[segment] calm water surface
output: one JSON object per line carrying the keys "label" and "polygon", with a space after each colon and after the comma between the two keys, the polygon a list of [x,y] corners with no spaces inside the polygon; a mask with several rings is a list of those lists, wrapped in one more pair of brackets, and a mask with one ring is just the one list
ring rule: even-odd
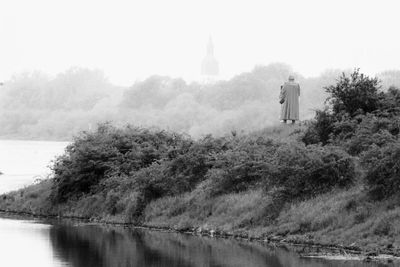
{"label": "calm water surface", "polygon": [[[276,267],[331,267],[348,266],[357,267],[386,265],[370,264],[355,261],[330,261],[318,259],[300,259],[297,254],[281,249],[268,247],[257,243],[249,243],[232,240],[218,239],[171,233],[163,233],[154,231],[116,227],[85,224],[77,222],[61,221],[24,220],[0,214],[0,266],[11,267],[57,267],[61,266],[82,267],[131,267],[208,267],[228,267],[232,266],[243,267],[259,267],[263,266]],[[0,141],[0,169],[4,174],[0,176],[0,193],[20,188],[49,173],[48,164],[58,155],[62,153],[67,143],[63,142],[10,141]]]}
{"label": "calm water surface", "polygon": [[179,234],[137,229],[132,229],[114,226],[103,226],[61,221],[36,221],[20,220],[13,218],[0,218],[0,266],[41,266],[100,267],[104,266],[139,267],[203,267],[207,266],[214,267],[236,266],[241,267],[259,267],[263,266],[276,267],[288,266],[293,267],[303,267],[376,266],[386,266],[375,264],[369,264],[356,261],[329,261],[318,259],[311,260],[299,258],[296,254],[282,249],[265,246],[261,244]]}
{"label": "calm water surface", "polygon": [[0,194],[9,191],[18,189],[33,183],[37,179],[44,179],[50,172],[48,166],[53,159],[58,155],[62,154],[68,143],[64,142],[34,141],[4,140],[0,140],[0,170],[3,174],[0,177]]}

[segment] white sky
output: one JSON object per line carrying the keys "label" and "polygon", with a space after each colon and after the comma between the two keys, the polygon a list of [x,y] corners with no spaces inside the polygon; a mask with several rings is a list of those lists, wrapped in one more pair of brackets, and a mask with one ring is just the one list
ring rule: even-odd
{"label": "white sky", "polygon": [[29,70],[38,70],[53,75],[74,66],[102,69],[112,82],[121,85],[130,85],[136,80],[145,78],[153,74],[169,75],[175,77],[183,77],[188,80],[197,78],[200,71],[200,63],[205,53],[208,36],[212,35],[222,75],[228,77],[243,71],[249,71],[257,64],[268,64],[274,62],[285,62],[305,76],[315,76],[329,68],[346,68],[361,67],[361,71],[372,74],[389,69],[400,69],[400,1],[378,0],[374,1],[342,0],[261,1],[175,0],[145,0],[141,1],[123,0],[96,1],[80,0],[0,0],[0,80],[6,80],[14,73]]}

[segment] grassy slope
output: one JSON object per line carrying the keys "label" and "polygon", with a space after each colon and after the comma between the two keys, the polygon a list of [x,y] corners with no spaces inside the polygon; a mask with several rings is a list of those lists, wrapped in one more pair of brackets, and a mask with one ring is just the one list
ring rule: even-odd
{"label": "grassy slope", "polygon": [[[361,182],[350,188],[336,190],[302,202],[286,204],[281,211],[277,219],[273,221],[264,220],[270,211],[271,198],[259,189],[252,189],[244,192],[224,194],[213,198],[207,198],[202,194],[200,189],[180,195],[160,198],[149,203],[146,207],[142,216],[144,225],[180,229],[187,229],[198,228],[228,232],[234,234],[244,234],[254,237],[277,236],[290,240],[359,247],[364,250],[396,253],[400,252],[400,208],[388,200],[381,202],[369,202]],[[0,209],[38,214],[84,217],[106,222],[127,223],[131,222],[126,212],[129,208],[129,204],[135,201],[134,193],[128,192],[122,196],[120,201],[126,208],[112,216],[105,204],[107,196],[103,194],[86,195],[77,200],[57,206],[51,204],[48,197],[51,189],[51,179],[40,183],[0,197]],[[263,133],[282,140],[289,138],[290,134],[298,128],[278,127],[267,130]]]}
{"label": "grassy slope", "polygon": [[190,205],[190,196],[163,198],[152,202],[146,209],[145,224],[150,225],[182,228],[191,227],[199,227],[220,230],[233,233],[245,233],[253,237],[258,237],[274,235],[282,236],[287,240],[318,243],[357,247],[370,251],[376,250],[384,251],[390,248],[400,248],[400,207],[393,208],[389,203],[373,203],[364,202],[365,194],[360,186],[356,186],[347,190],[337,190],[303,202],[289,204],[283,209],[275,222],[265,225],[259,219],[269,211],[265,209],[269,203],[269,199],[259,191],[251,191],[235,194],[224,195],[215,199],[199,201],[193,206],[188,207],[180,214],[179,209],[186,205]]}

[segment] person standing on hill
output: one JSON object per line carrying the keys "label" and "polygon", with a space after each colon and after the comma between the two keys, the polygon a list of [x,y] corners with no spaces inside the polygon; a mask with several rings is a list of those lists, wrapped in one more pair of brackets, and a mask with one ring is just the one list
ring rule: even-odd
{"label": "person standing on hill", "polygon": [[290,75],[287,82],[284,83],[281,87],[280,97],[281,109],[281,114],[280,118],[285,124],[288,120],[292,120],[292,124],[294,124],[296,120],[299,120],[299,106],[300,86],[295,80],[294,76]]}

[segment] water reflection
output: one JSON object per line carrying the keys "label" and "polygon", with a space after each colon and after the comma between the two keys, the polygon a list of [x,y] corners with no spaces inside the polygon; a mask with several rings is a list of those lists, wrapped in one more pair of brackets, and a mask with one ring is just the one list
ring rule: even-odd
{"label": "water reflection", "polygon": [[0,218],[0,266],[15,267],[29,266],[54,267],[65,266],[65,264],[53,255],[53,251],[49,235],[49,230],[51,226],[47,224],[40,223],[33,221]]}
{"label": "water reflection", "polygon": [[132,266],[159,267],[164,266],[175,267],[202,267],[206,266],[215,267],[236,266],[259,267],[263,266],[276,267],[301,267],[305,266],[312,267],[322,267],[351,266],[355,267],[368,266],[381,266],[377,264],[370,264],[353,261],[333,261],[302,259],[295,254],[281,249],[267,247],[260,244],[241,242],[230,240],[207,238],[202,238],[186,235],[117,227],[90,225],[75,226],[71,225],[56,225],[50,229],[50,239],[55,253],[63,261],[74,267],[101,266]]}

